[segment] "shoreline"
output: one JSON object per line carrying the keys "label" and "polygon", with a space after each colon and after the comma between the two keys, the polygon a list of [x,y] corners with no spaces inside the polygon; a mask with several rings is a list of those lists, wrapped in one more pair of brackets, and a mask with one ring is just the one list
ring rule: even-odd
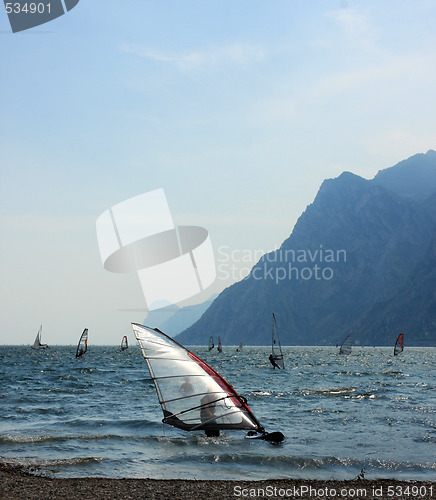
{"label": "shoreline", "polygon": [[418,499],[423,500],[436,499],[436,481],[407,481],[391,479],[357,479],[341,481],[329,480],[277,479],[253,481],[216,480],[152,479],[125,478],[121,479],[101,478],[53,478],[41,475],[29,468],[0,461],[0,500],[44,500],[49,499],[114,500],[137,499],[176,500],[207,500],[241,498],[267,498],[332,499],[336,498],[349,499],[355,498],[371,500],[389,499],[404,500]]}

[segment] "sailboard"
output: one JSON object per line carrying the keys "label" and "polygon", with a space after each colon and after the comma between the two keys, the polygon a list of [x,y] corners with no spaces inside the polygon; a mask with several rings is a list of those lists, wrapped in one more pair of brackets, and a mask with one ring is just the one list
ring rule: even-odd
{"label": "sailboard", "polygon": [[219,353],[222,353],[222,346],[221,341],[219,336],[218,338],[218,344],[217,349]]}
{"label": "sailboard", "polygon": [[403,346],[403,342],[404,336],[402,333],[398,335],[394,348],[394,355],[397,355],[403,352],[404,347]]}
{"label": "sailboard", "polygon": [[80,338],[76,351],[76,358],[78,358],[84,355],[87,350],[88,333],[88,329],[86,328],[85,328]]}
{"label": "sailboard", "polygon": [[351,354],[353,342],[354,342],[354,338],[352,334],[351,334],[346,337],[345,338],[342,343],[339,350],[339,354],[342,354],[347,355]]}
{"label": "sailboard", "polygon": [[41,325],[36,336],[34,343],[31,347],[37,350],[49,348],[47,344],[42,344],[41,341],[42,329],[42,325]]}
{"label": "sailboard", "polygon": [[243,346],[242,341],[236,349],[236,352],[241,352],[243,348]]}
{"label": "sailboard", "polygon": [[121,351],[123,351],[127,349],[128,347],[128,341],[127,336],[123,336],[121,343]]}
{"label": "sailboard", "polygon": [[270,357],[270,361],[274,367],[276,366],[280,369],[284,369],[284,360],[280,342],[277,325],[274,312],[272,314],[272,351]]}
{"label": "sailboard", "polygon": [[[238,395],[232,386],[211,367],[201,359],[158,329],[154,329],[132,322],[132,327],[155,386],[158,398],[163,414],[162,422],[185,431],[203,431],[209,436],[217,436],[221,430],[246,430],[262,439],[268,440],[268,434],[249,408],[245,399]],[[281,441],[285,437],[280,433],[272,433],[274,441]]]}
{"label": "sailboard", "polygon": [[211,351],[214,347],[214,343],[213,338],[211,335],[209,338],[208,349],[208,351]]}

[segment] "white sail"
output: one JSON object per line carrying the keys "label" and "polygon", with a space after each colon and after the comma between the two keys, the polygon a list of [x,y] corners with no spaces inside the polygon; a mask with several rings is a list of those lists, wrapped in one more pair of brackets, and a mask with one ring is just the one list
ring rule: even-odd
{"label": "white sail", "polygon": [[41,342],[40,341],[41,335],[42,325],[41,325],[36,336],[33,346],[33,348],[39,348]]}
{"label": "white sail", "polygon": [[208,347],[208,351],[212,350],[214,347],[214,343],[212,335],[211,337],[210,335]]}
{"label": "white sail", "polygon": [[132,323],[133,329],[150,372],[164,416],[163,422],[187,431],[199,430],[210,431],[218,431],[222,429],[236,429],[249,430],[263,433],[265,431],[245,402],[227,382],[214,370],[202,360],[159,330]]}
{"label": "white sail", "polygon": [[44,349],[48,348],[48,345],[47,344],[43,344],[41,343],[42,329],[42,325],[41,325],[36,336],[34,343],[31,347],[33,348],[31,349]]}
{"label": "white sail", "polygon": [[76,358],[78,358],[84,355],[87,350],[88,333],[88,329],[86,328],[85,328],[79,340],[79,342],[76,351]]}
{"label": "white sail", "polygon": [[274,313],[272,315],[273,320],[272,325],[272,348],[271,359],[279,368],[284,369],[284,360],[280,342],[277,325]]}

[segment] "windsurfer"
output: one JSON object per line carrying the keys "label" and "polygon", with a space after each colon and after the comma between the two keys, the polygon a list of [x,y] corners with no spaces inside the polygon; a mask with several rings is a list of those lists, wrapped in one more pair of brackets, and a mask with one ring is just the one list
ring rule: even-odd
{"label": "windsurfer", "polygon": [[279,365],[276,364],[278,363],[276,363],[272,354],[270,354],[269,359],[269,360],[273,366],[274,370],[277,366],[278,369],[280,369]]}
{"label": "windsurfer", "polygon": [[184,395],[189,396],[193,395],[194,391],[194,387],[193,386],[187,377],[185,377],[183,382],[180,388],[181,391]]}
{"label": "windsurfer", "polygon": [[[215,412],[215,408],[216,396],[209,392],[201,399],[200,415],[201,423],[212,423],[216,417]],[[218,429],[205,429],[206,436],[211,437],[217,437],[221,434]]]}

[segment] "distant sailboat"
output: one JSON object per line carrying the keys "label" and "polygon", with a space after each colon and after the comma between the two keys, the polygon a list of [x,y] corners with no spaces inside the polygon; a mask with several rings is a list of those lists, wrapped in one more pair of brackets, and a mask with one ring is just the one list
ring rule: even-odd
{"label": "distant sailboat", "polygon": [[221,341],[219,336],[218,338],[218,345],[217,349],[219,353],[222,353],[222,346]]}
{"label": "distant sailboat", "polygon": [[236,352],[241,352],[243,348],[243,346],[242,341],[236,349]]}
{"label": "distant sailboat", "polygon": [[80,338],[76,351],[76,358],[78,358],[84,355],[87,350],[88,333],[88,329],[86,328],[85,328]]}
{"label": "distant sailboat", "polygon": [[263,427],[251,411],[246,402],[221,375],[197,356],[159,330],[132,323],[133,329],[150,372],[163,414],[162,422],[185,431],[204,431],[207,436],[219,436],[221,430],[249,430],[248,438],[279,442],[285,437],[281,432],[266,433]]}
{"label": "distant sailboat", "polygon": [[394,348],[394,355],[397,355],[403,352],[403,342],[404,336],[401,332],[397,338]]}
{"label": "distant sailboat", "polygon": [[341,345],[339,350],[339,354],[342,354],[347,355],[351,354],[353,342],[354,342],[354,338],[352,334],[349,334],[343,341]]}
{"label": "distant sailboat", "polygon": [[280,342],[279,337],[277,325],[274,312],[272,314],[272,351],[269,359],[274,368],[277,367],[280,369],[284,369],[284,360]]}
{"label": "distant sailboat", "polygon": [[128,341],[127,336],[125,336],[122,338],[121,345],[121,351],[123,351],[127,349],[128,347]]}
{"label": "distant sailboat", "polygon": [[208,351],[211,351],[214,347],[214,343],[213,338],[211,335],[209,338]]}
{"label": "distant sailboat", "polygon": [[41,343],[42,325],[41,325],[36,336],[34,343],[31,347],[32,347],[32,349],[40,350],[41,349],[47,349],[49,346],[47,344],[43,344]]}

